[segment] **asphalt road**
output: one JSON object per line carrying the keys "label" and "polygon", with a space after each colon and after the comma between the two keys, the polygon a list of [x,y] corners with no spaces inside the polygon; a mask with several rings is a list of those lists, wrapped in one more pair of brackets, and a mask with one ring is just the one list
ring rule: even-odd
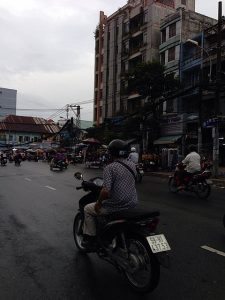
{"label": "asphalt road", "polygon": [[[160,223],[158,231],[165,234],[172,249],[170,253],[171,269],[161,269],[161,275],[160,284],[154,292],[145,296],[136,295],[129,287],[125,279],[111,266],[98,258],[95,254],[81,255],[75,247],[72,234],[73,219],[78,205],[78,200],[85,192],[74,189],[79,183],[73,177],[73,173],[83,167],[70,166],[65,172],[51,172],[46,163],[25,162],[19,167],[15,167],[12,163],[0,168],[0,299],[8,300],[23,299],[83,299],[87,300],[96,299],[117,299],[194,300],[225,300],[225,229],[222,225],[222,218],[225,211],[225,189],[213,188],[212,195],[208,201],[198,200],[194,195],[182,193],[174,196],[168,192],[166,179],[145,176],[138,188],[139,199],[153,209],[159,209],[161,213]],[[89,178],[102,173],[94,169],[84,169],[84,177]],[[212,249],[220,250],[216,254]]]}

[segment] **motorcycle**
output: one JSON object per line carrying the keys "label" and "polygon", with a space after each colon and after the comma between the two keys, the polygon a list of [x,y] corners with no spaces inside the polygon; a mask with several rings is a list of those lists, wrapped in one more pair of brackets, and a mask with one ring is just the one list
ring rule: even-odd
{"label": "motorcycle", "polygon": [[207,168],[206,168],[198,173],[194,174],[191,177],[190,174],[186,175],[184,179],[185,184],[184,189],[180,189],[181,184],[180,175],[181,172],[184,172],[185,165],[181,163],[177,163],[174,175],[169,177],[169,188],[170,192],[175,193],[180,192],[178,191],[182,190],[195,193],[200,199],[206,199],[210,196],[211,192],[211,186],[212,182],[209,179],[212,175],[211,171]]}
{"label": "motorcycle", "polygon": [[8,159],[4,158],[2,159],[1,160],[1,166],[6,166],[7,162],[7,160]]}
{"label": "motorcycle", "polygon": [[15,166],[20,166],[21,164],[21,159],[15,159],[14,162],[15,162]]}
{"label": "motorcycle", "polygon": [[169,259],[167,253],[171,249],[164,235],[155,233],[159,220],[159,211],[150,211],[146,209],[137,208],[104,216],[99,216],[96,218],[97,238],[97,242],[94,249],[88,249],[83,242],[84,206],[97,200],[99,194],[102,187],[103,182],[102,178],[98,177],[93,178],[88,181],[83,180],[83,175],[78,172],[73,175],[79,180],[82,180],[81,186],[76,188],[77,190],[82,189],[89,193],[80,199],[79,204],[79,208],[74,220],[73,229],[73,234],[75,243],[80,252],[87,253],[94,252],[102,259],[113,265],[118,271],[124,275],[133,289],[138,292],[145,293],[152,291],[157,287],[160,277],[160,266],[169,267]]}
{"label": "motorcycle", "polygon": [[144,170],[143,165],[142,163],[138,163],[137,165],[136,163],[136,169],[137,173],[136,180],[137,183],[141,183],[142,179],[144,175]]}
{"label": "motorcycle", "polygon": [[51,171],[58,170],[62,171],[63,169],[67,169],[68,165],[65,161],[61,160],[56,161],[54,160],[52,161],[51,161],[50,165],[50,169]]}

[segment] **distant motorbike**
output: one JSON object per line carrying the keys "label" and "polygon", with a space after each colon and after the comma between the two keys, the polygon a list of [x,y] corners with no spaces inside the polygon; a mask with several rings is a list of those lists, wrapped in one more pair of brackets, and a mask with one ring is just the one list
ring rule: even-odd
{"label": "distant motorbike", "polygon": [[[210,170],[206,168],[206,169],[201,171],[198,173],[191,176],[190,175],[186,175],[183,181],[184,181],[185,185],[184,190],[186,191],[195,193],[200,199],[206,199],[210,196],[211,190],[211,186],[212,182],[208,179],[210,178],[212,174]],[[169,188],[170,192],[175,193],[179,192],[181,183],[180,176],[181,176],[179,172],[184,171],[185,165],[181,163],[177,163],[174,175],[169,177]]]}
{"label": "distant motorbike", "polygon": [[136,169],[137,173],[136,180],[137,183],[141,183],[142,179],[144,175],[144,167],[142,163],[138,163],[137,165],[136,163]]}
{"label": "distant motorbike", "polygon": [[1,166],[6,166],[7,163],[7,159],[6,158],[2,158],[1,161]]}
{"label": "distant motorbike", "polygon": [[97,177],[85,182],[81,173],[78,172],[73,175],[79,180],[82,180],[81,186],[76,188],[89,192],[89,194],[81,198],[79,202],[79,208],[74,220],[73,231],[75,243],[78,249],[83,253],[94,252],[101,258],[115,266],[117,270],[124,274],[132,288],[138,292],[145,293],[149,292],[155,289],[159,282],[160,274],[160,264],[168,268],[168,257],[166,253],[171,249],[164,235],[154,233],[159,222],[159,212],[146,209],[133,209],[106,216],[100,216],[96,218],[97,236],[97,242],[94,249],[87,249],[83,241],[84,206],[97,200],[100,191],[102,187],[103,182],[102,178]]}
{"label": "distant motorbike", "polygon": [[61,160],[55,161],[56,160],[52,160],[50,164],[50,170],[52,171],[57,170],[62,171],[63,169],[67,169],[68,165],[65,161]]}
{"label": "distant motorbike", "polygon": [[16,159],[14,160],[15,166],[20,166],[21,164],[21,159]]}

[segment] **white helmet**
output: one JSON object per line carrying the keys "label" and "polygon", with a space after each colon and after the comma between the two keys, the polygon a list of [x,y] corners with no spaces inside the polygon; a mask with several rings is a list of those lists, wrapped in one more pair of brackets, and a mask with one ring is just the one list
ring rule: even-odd
{"label": "white helmet", "polygon": [[134,147],[132,147],[131,150],[131,152],[136,152],[136,148]]}

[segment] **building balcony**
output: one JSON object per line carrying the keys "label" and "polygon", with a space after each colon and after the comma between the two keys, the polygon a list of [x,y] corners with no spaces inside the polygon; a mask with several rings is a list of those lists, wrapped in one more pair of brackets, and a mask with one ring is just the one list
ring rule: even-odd
{"label": "building balcony", "polygon": [[179,44],[180,44],[180,35],[175,35],[177,36],[174,36],[168,39],[159,46],[159,52],[163,52],[169,48],[173,46],[175,46]]}

